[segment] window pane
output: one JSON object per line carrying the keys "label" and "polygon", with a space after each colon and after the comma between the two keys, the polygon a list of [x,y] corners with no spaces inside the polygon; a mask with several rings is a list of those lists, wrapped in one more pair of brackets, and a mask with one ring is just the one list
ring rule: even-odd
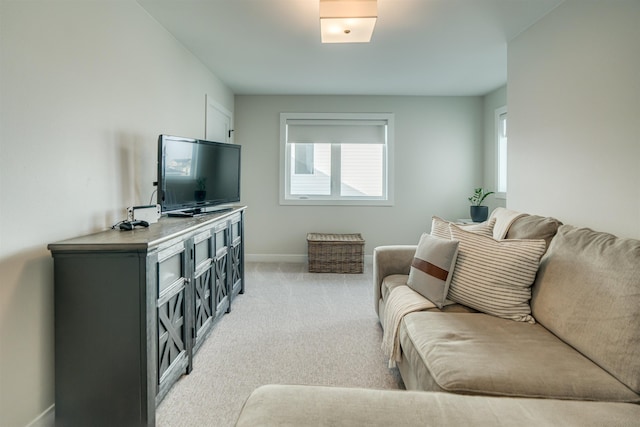
{"label": "window pane", "polygon": [[499,145],[499,157],[500,161],[499,168],[499,173],[498,188],[496,191],[506,193],[507,191],[507,139],[506,137],[504,138],[500,138]]}
{"label": "window pane", "polygon": [[366,196],[373,197],[379,197],[383,196],[383,184],[384,180],[383,173],[383,145],[377,144],[341,144],[341,185],[340,195],[350,197]]}
{"label": "window pane", "polygon": [[498,153],[498,186],[497,191],[503,193],[507,193],[507,114],[503,112],[499,117]]}
{"label": "window pane", "polygon": [[314,173],[314,149],[313,144],[292,144],[292,153],[294,156],[295,170],[295,174],[306,174],[306,175]]}
{"label": "window pane", "polygon": [[[291,161],[290,194],[298,196],[305,195],[311,195],[326,196],[331,194],[331,144],[291,144]],[[305,174],[297,174],[296,151],[296,145],[308,146],[312,147],[312,169],[311,173]]]}

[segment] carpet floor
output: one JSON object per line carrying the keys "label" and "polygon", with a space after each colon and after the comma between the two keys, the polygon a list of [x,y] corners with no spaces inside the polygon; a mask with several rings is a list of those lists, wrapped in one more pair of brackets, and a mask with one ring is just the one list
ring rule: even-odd
{"label": "carpet floor", "polygon": [[182,376],[157,408],[157,425],[161,427],[200,426],[233,426],[245,400],[256,387],[266,384],[289,384],[320,385],[385,389],[404,389],[398,370],[389,368],[381,349],[382,331],[374,310],[371,266],[366,264],[364,274],[329,274],[307,273],[305,264],[279,263],[247,263],[245,267],[245,293],[235,299],[231,311],[219,321],[194,357],[194,368],[191,374]]}

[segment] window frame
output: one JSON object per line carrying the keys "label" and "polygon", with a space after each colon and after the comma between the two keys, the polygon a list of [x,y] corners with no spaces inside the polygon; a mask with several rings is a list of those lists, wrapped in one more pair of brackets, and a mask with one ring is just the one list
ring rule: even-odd
{"label": "window frame", "polygon": [[[280,156],[279,185],[279,205],[311,205],[358,206],[394,206],[394,156],[393,152],[394,128],[394,113],[280,113]],[[383,185],[386,195],[379,198],[327,196],[293,196],[289,194],[291,166],[290,162],[291,154],[287,142],[287,120],[348,120],[359,121],[366,120],[386,122],[386,142],[383,157],[383,167],[387,170],[383,172]]]}

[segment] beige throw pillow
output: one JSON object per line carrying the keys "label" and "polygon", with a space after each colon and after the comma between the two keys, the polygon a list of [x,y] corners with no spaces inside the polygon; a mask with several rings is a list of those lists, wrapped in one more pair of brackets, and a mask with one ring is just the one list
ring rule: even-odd
{"label": "beige throw pillow", "polygon": [[[482,223],[464,224],[458,224],[459,227],[465,230],[475,232],[489,237],[493,237],[493,229],[496,221],[495,217]],[[444,239],[451,239],[451,234],[448,226],[453,223],[433,215],[432,220],[431,235],[437,237]]]}
{"label": "beige throw pillow", "polygon": [[466,231],[451,223],[450,228],[452,239],[460,241],[458,257],[448,294],[449,299],[488,314],[512,320],[535,323],[529,303],[531,296],[531,286],[535,278],[541,257],[545,253],[546,245],[544,240],[497,240],[471,232]]}
{"label": "beige throw pillow", "polygon": [[407,285],[440,308],[453,302],[446,299],[453,271],[455,266],[458,250],[458,242],[453,240],[443,239],[424,233],[421,237],[413,260],[411,265],[409,277]]}

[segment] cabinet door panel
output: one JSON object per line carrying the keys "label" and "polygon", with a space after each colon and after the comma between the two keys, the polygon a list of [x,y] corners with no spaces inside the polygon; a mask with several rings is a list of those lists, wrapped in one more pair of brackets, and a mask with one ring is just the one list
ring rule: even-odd
{"label": "cabinet door panel", "polygon": [[215,288],[216,296],[215,300],[216,308],[216,316],[222,315],[228,308],[229,304],[227,274],[227,250],[220,252],[220,253],[215,262]]}
{"label": "cabinet door panel", "polygon": [[230,273],[231,275],[230,280],[232,292],[232,297],[244,291],[243,281],[244,273],[243,269],[244,261],[243,263],[242,220],[242,216],[239,214],[232,217],[230,228],[231,247],[230,256]]}
{"label": "cabinet door panel", "polygon": [[242,249],[241,242],[238,242],[232,246],[231,251],[231,281],[233,293],[234,295],[240,293],[242,286]]}
{"label": "cabinet door panel", "polygon": [[212,281],[211,268],[206,268],[194,279],[194,295],[195,299],[194,303],[195,307],[194,311],[195,321],[195,342],[194,346],[199,347],[199,340],[207,331],[210,326],[213,315],[212,292],[211,293]]}
{"label": "cabinet door panel", "polygon": [[228,223],[226,221],[215,228],[214,251],[215,251],[214,266],[214,284],[215,298],[214,300],[215,314],[216,319],[220,317],[229,310],[230,306],[228,274],[228,250],[229,232]]}
{"label": "cabinet door panel", "polygon": [[185,277],[184,258],[184,254],[185,248],[183,243],[180,243],[158,253],[158,294],[160,296],[171,286],[180,279]]}
{"label": "cabinet door panel", "polygon": [[194,264],[197,270],[199,270],[201,265],[205,263],[211,259],[211,231],[207,230],[205,233],[201,233],[194,237]]}
{"label": "cabinet door panel", "polygon": [[184,243],[180,243],[158,253],[157,267],[158,287],[158,297],[156,306],[157,330],[157,370],[158,398],[162,398],[170,386],[188,368],[190,350],[187,303],[189,294],[187,286],[186,256]]}
{"label": "cabinet door panel", "polygon": [[194,241],[193,267],[194,271],[193,290],[194,335],[193,352],[197,351],[212,326],[214,309],[213,300],[213,287],[212,268],[213,262],[212,255],[213,251],[212,242],[213,238],[212,230],[210,229],[195,236]]}
{"label": "cabinet door panel", "polygon": [[181,371],[181,361],[186,360],[186,329],[185,318],[186,314],[185,297],[185,290],[184,281],[180,286],[176,286],[176,294],[167,294],[159,304],[158,309],[158,382],[161,384],[169,372],[174,366]]}

